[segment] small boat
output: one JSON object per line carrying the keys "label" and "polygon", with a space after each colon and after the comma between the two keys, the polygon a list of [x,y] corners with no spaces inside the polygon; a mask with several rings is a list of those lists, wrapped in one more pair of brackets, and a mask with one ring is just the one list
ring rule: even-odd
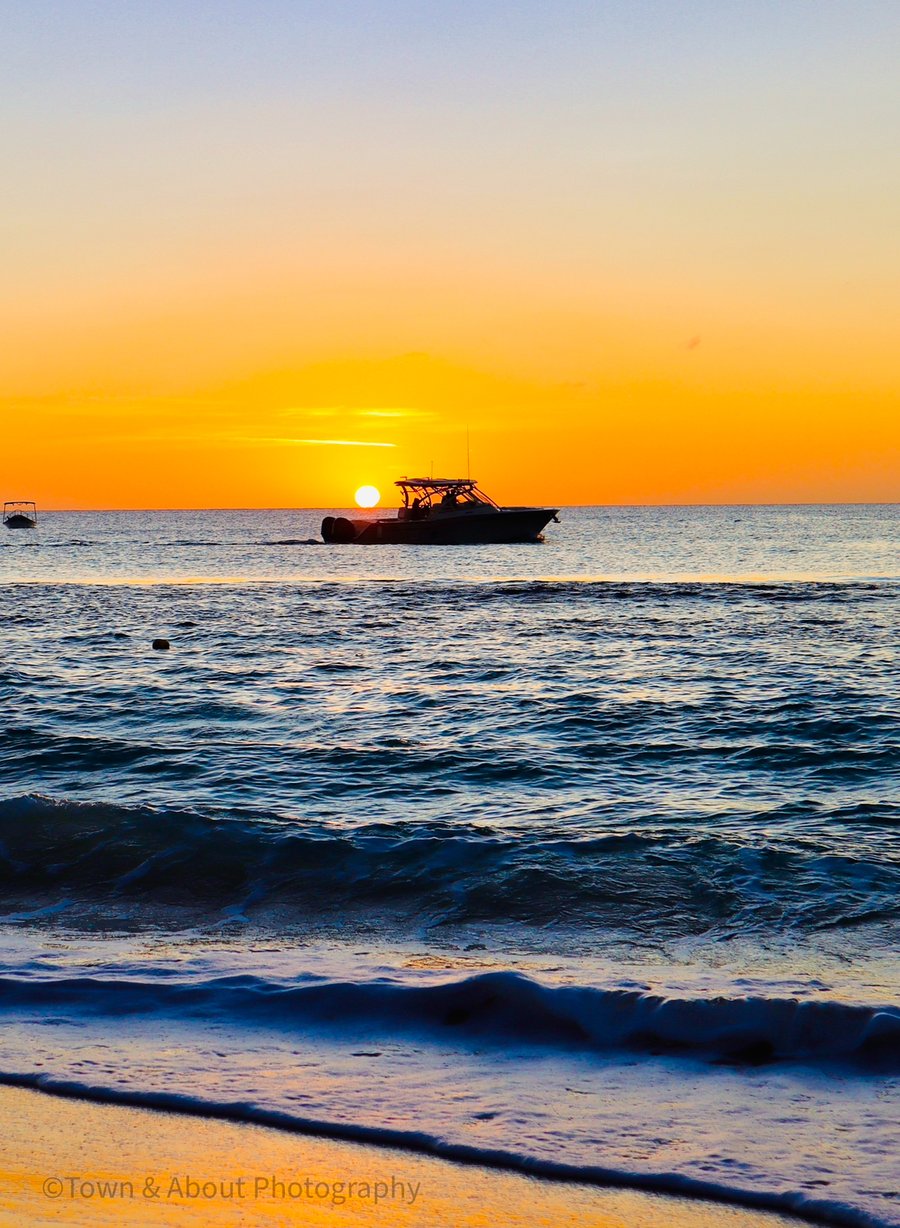
{"label": "small boat", "polygon": [[321,530],[324,543],[355,544],[490,544],[536,542],[543,540],[542,531],[551,520],[557,520],[558,509],[531,507],[501,507],[481,491],[473,478],[402,478],[395,483],[402,493],[403,503],[394,518],[356,519],[328,516],[322,522]]}
{"label": "small boat", "polygon": [[37,524],[37,517],[35,503],[30,501],[6,501],[3,506],[3,524],[9,529],[34,529]]}

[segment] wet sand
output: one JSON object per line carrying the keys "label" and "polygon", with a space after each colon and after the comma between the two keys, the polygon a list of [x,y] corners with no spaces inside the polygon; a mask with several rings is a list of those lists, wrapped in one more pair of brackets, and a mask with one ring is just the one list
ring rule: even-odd
{"label": "wet sand", "polygon": [[388,1225],[392,1228],[625,1228],[785,1228],[801,1223],[792,1217],[649,1193],[555,1182],[474,1166],[455,1164],[402,1151],[290,1134],[262,1127],[56,1097],[29,1090],[0,1087],[0,1226],[81,1225],[99,1228],[106,1224],[167,1225],[308,1225],[347,1228],[351,1225]]}

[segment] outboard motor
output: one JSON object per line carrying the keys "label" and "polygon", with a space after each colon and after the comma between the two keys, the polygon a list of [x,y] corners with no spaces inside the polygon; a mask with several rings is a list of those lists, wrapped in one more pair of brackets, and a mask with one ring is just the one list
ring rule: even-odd
{"label": "outboard motor", "polygon": [[341,517],[325,517],[322,522],[321,530],[324,543],[347,544],[356,540],[358,533],[357,526],[347,518]]}

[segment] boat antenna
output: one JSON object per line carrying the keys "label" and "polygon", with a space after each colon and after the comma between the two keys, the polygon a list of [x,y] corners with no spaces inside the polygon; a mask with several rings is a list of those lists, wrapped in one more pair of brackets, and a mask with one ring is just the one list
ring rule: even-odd
{"label": "boat antenna", "polygon": [[470,440],[469,427],[467,423],[466,432],[466,448],[467,470],[467,479],[470,479],[471,475],[470,456]]}

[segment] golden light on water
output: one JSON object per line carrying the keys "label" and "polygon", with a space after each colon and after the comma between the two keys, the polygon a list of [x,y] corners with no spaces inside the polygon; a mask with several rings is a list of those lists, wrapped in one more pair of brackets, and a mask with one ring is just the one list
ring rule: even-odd
{"label": "golden light on water", "polygon": [[355,500],[358,506],[364,508],[371,508],[377,506],[380,500],[380,493],[378,489],[370,485],[364,485],[357,489],[355,493]]}

